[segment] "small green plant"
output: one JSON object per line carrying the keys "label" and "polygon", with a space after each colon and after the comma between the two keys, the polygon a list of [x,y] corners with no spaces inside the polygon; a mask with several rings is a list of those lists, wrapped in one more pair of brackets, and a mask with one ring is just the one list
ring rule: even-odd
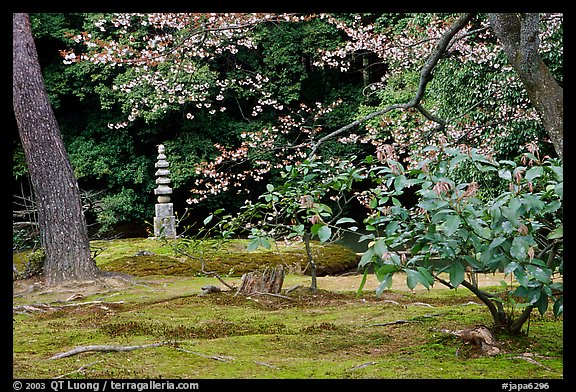
{"label": "small green plant", "polygon": [[[246,250],[253,251],[260,247],[271,249],[276,241],[302,241],[305,246],[307,260],[311,273],[311,290],[317,290],[317,266],[311,246],[311,240],[318,239],[322,244],[336,240],[344,229],[343,225],[356,222],[352,219],[344,216],[347,204],[355,197],[350,195],[353,183],[362,179],[360,172],[351,161],[332,162],[328,164],[314,160],[308,160],[298,165],[287,165],[281,173],[282,183],[276,184],[267,184],[265,193],[261,194],[256,202],[247,201],[237,215],[223,215],[224,210],[218,210],[204,221],[205,226],[217,216],[221,220],[210,230],[224,239],[229,238],[233,235],[245,233],[249,240]],[[353,227],[345,230],[357,230]]]}

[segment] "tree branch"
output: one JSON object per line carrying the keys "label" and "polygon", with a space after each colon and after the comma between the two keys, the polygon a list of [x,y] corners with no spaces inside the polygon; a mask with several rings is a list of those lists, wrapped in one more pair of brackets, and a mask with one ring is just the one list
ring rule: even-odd
{"label": "tree branch", "polygon": [[374,112],[338,129],[319,139],[313,144],[307,159],[312,159],[321,145],[328,140],[345,132],[375,117],[377,117],[396,109],[403,109],[414,108],[420,112],[426,118],[439,124],[439,129],[443,130],[447,122],[433,115],[422,107],[421,103],[426,87],[433,77],[432,73],[435,67],[448,48],[454,36],[468,24],[475,14],[471,13],[467,13],[460,17],[440,38],[432,53],[420,71],[420,80],[418,88],[413,98],[407,103],[390,105],[380,110]]}

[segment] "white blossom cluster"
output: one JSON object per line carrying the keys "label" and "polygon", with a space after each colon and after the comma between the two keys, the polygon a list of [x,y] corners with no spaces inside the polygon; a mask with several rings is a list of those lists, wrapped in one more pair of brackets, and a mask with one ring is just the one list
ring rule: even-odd
{"label": "white blossom cluster", "polygon": [[[279,117],[278,125],[262,129],[256,132],[244,132],[240,134],[241,142],[240,146],[236,148],[228,148],[218,144],[214,144],[219,153],[215,159],[203,162],[196,167],[195,173],[198,177],[191,192],[193,196],[186,201],[191,204],[197,204],[210,196],[235,189],[237,193],[243,192],[250,193],[250,188],[246,185],[248,180],[258,182],[263,180],[272,169],[279,169],[289,165],[299,165],[308,155],[308,151],[316,136],[322,132],[322,127],[318,124],[323,116],[332,111],[341,101],[339,100],[326,107],[320,103],[316,103],[311,107],[301,103],[299,110],[295,113]],[[273,160],[258,158],[271,152],[275,153]],[[245,168],[239,170],[240,164],[246,164]],[[230,166],[234,166],[236,170],[230,170]],[[331,165],[335,165],[337,161],[333,161]]]}
{"label": "white blossom cluster", "polygon": [[[128,123],[139,117],[152,116],[163,113],[177,106],[187,105],[214,115],[217,111],[225,111],[224,102],[228,92],[235,88],[241,88],[252,93],[258,99],[251,113],[255,117],[268,106],[280,111],[284,107],[276,101],[266,89],[268,80],[257,72],[247,72],[237,66],[238,71],[224,78],[208,67],[206,59],[225,54],[235,55],[241,47],[251,49],[256,47],[252,31],[255,24],[280,20],[289,22],[302,20],[302,16],[290,15],[234,13],[213,14],[173,13],[116,13],[109,20],[100,19],[95,22],[95,27],[101,32],[108,32],[111,38],[103,40],[86,31],[73,37],[75,42],[84,46],[86,50],[79,54],[73,50],[61,51],[65,65],[83,61],[114,67],[133,67],[135,72],[116,79],[113,89],[122,93],[125,107],[132,108],[127,118]],[[149,30],[148,36],[136,38],[136,30],[141,35],[143,26]],[[193,119],[196,113],[188,111],[184,118]],[[123,122],[109,125],[114,128],[125,126]]]}

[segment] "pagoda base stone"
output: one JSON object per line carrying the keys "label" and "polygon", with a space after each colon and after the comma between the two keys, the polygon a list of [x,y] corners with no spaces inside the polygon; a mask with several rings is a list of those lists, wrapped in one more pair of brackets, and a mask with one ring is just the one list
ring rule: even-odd
{"label": "pagoda base stone", "polygon": [[175,217],[173,213],[173,203],[165,203],[163,204],[156,204],[155,206],[154,229],[154,234],[156,238],[164,237],[165,238],[176,238],[176,230]]}

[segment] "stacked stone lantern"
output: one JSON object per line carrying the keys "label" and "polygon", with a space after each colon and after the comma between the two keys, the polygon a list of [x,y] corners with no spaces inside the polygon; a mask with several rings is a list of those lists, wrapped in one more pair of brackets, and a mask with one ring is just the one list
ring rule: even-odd
{"label": "stacked stone lantern", "polygon": [[154,191],[157,196],[157,204],[155,204],[154,231],[155,238],[165,237],[166,238],[176,238],[175,219],[173,211],[173,204],[171,201],[172,188],[170,186],[171,181],[169,177],[170,173],[168,168],[169,164],[164,153],[165,149],[164,145],[159,145],[156,166],[157,170],[155,174],[157,187]]}

